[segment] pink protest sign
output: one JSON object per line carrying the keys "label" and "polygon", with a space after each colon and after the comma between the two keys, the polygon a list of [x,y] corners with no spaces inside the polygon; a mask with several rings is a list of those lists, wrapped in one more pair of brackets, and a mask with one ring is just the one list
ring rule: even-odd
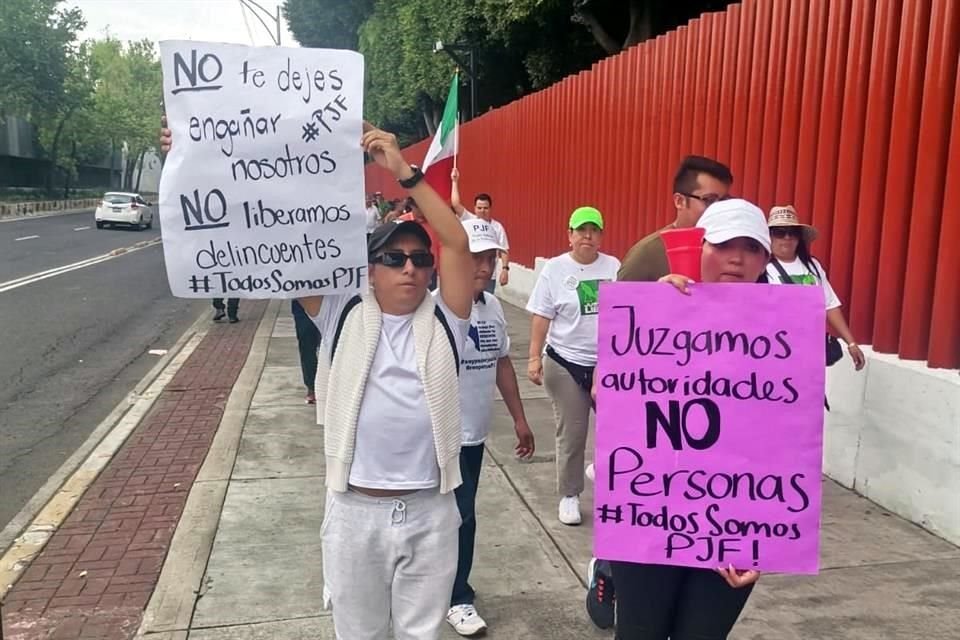
{"label": "pink protest sign", "polygon": [[612,283],[602,285],[600,294],[594,547],[596,557],[634,562],[712,568],[733,564],[736,568],[807,574],[818,572],[822,444],[825,373],[823,291],[818,287],[739,284],[695,284],[688,298],[666,283]]}

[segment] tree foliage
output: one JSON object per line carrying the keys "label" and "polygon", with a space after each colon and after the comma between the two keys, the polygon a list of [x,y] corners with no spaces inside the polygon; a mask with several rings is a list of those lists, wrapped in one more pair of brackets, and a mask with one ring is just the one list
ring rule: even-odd
{"label": "tree foliage", "polygon": [[52,190],[57,174],[64,175],[67,189],[80,164],[99,163],[113,151],[127,148],[127,188],[134,188],[136,165],[155,144],[155,130],[161,114],[161,70],[153,42],[145,41],[124,44],[114,39],[78,43],[78,34],[85,24],[82,14],[77,8],[63,8],[60,0],[0,0],[0,115],[19,115],[34,124],[38,145],[49,161],[49,170],[45,180],[48,190]]}
{"label": "tree foliage", "polygon": [[446,55],[432,53],[435,40],[472,46],[479,60],[478,79],[479,112],[503,104],[555,82],[625,48],[673,28],[706,11],[723,9],[731,0],[698,0],[682,3],[667,3],[650,0],[351,0],[286,0],[284,11],[293,33],[302,46],[356,49],[365,54],[367,71],[366,116],[410,139],[421,138],[431,132],[439,119],[453,64]]}
{"label": "tree foliage", "polygon": [[1,0],[0,6],[0,115],[16,113],[29,117],[49,104],[60,99],[69,75],[73,70],[71,55],[76,53],[76,37],[86,24],[78,8],[59,8],[60,0]]}
{"label": "tree foliage", "polygon": [[302,46],[320,48],[358,49],[358,33],[360,27],[373,11],[375,0],[286,0],[282,9],[285,18],[293,35]]}

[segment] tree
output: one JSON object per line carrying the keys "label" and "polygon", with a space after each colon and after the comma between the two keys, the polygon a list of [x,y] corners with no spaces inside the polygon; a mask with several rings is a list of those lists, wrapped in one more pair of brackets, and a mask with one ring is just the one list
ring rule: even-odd
{"label": "tree", "polygon": [[138,190],[143,158],[147,151],[155,148],[155,130],[162,114],[162,94],[160,62],[155,53],[154,44],[148,40],[129,43],[126,47],[117,39],[107,38],[93,43],[91,49],[91,65],[97,78],[96,90],[94,94],[95,114],[92,128],[103,141],[109,141],[113,153],[127,145],[126,164],[123,168],[124,181],[120,188],[131,190]]}
{"label": "tree", "polygon": [[304,47],[335,48],[357,50],[359,42],[359,28],[373,12],[375,0],[351,0],[347,2],[340,0],[286,0],[282,8],[283,14],[296,40]]}
{"label": "tree", "polygon": [[702,0],[684,3],[666,3],[647,0],[575,0],[573,6],[572,21],[585,27],[607,54],[612,55],[659,34],[670,30],[705,12],[721,10],[734,1],[728,0]]}
{"label": "tree", "polygon": [[[70,52],[66,59],[66,72],[61,92],[57,99],[38,107],[33,114],[40,144],[46,152],[50,162],[45,182],[47,191],[52,193],[57,169],[62,170],[68,177],[66,183],[69,190],[69,177],[76,173],[77,145],[81,123],[87,118],[77,116],[92,108],[94,84],[91,74],[89,50],[86,45],[81,45],[76,51]],[[65,138],[69,138],[72,143],[70,156],[63,156],[61,152]]]}
{"label": "tree", "polygon": [[86,24],[78,8],[57,8],[61,0],[1,0],[0,6],[0,115],[15,113],[30,118],[45,106],[61,99],[67,77],[71,70],[70,54],[74,51],[77,36]]}
{"label": "tree", "polygon": [[404,142],[432,135],[440,116],[453,65],[447,56],[432,53],[435,40],[472,46],[478,58],[479,111],[506,103],[554,83],[589,66],[600,59],[678,25],[704,11],[722,8],[731,3],[727,0],[702,0],[686,3],[663,3],[650,0],[405,0],[365,0],[347,3],[337,0],[286,0],[284,11],[295,37],[303,46],[357,48],[366,58],[365,116],[398,133]]}

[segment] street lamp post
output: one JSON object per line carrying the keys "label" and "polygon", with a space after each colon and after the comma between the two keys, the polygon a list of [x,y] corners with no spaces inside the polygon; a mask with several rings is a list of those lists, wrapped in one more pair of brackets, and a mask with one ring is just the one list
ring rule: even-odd
{"label": "street lamp post", "polygon": [[[434,53],[444,52],[461,68],[465,69],[470,79],[470,120],[476,116],[477,108],[477,78],[476,55],[476,47],[466,44],[448,44],[438,39],[433,48]],[[469,63],[465,64],[459,54],[467,54]]]}
{"label": "street lamp post", "polygon": [[[260,4],[255,0],[239,0],[240,4],[251,12],[260,22],[267,31],[276,46],[281,46],[281,10],[279,4],[276,8],[275,14]],[[275,23],[275,32],[270,27],[264,19],[263,15]]]}

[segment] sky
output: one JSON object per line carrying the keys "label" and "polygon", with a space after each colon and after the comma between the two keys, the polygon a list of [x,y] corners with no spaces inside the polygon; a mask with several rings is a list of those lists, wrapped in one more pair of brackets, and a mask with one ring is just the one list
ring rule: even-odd
{"label": "sky", "polygon": [[[240,0],[65,0],[63,5],[80,7],[88,23],[80,39],[101,38],[108,30],[110,35],[123,41],[137,40],[147,38],[156,42],[169,39],[190,39],[200,41],[224,42],[250,45],[269,46],[275,44],[264,27],[248,9],[243,9]],[[284,21],[281,37],[283,46],[297,46]],[[282,0],[255,0],[273,13]],[[275,31],[275,22],[264,16],[264,21]]]}

